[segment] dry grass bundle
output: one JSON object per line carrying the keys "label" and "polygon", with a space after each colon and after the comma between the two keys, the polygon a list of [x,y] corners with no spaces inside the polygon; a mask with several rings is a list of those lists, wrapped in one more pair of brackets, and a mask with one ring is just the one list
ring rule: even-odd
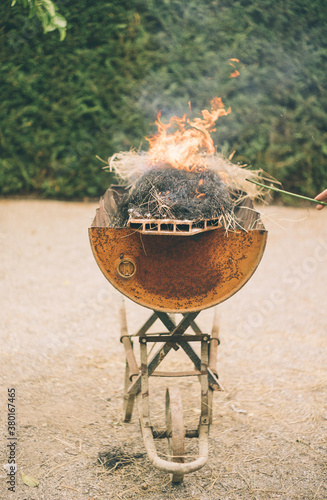
{"label": "dry grass bundle", "polygon": [[125,226],[129,217],[133,219],[159,219],[192,220],[219,219],[224,227],[233,227],[231,215],[233,211],[233,202],[225,185],[218,174],[211,170],[189,171],[176,169],[165,165],[160,167],[156,167],[144,173],[133,185],[127,195],[123,197],[117,208],[118,225]]}
{"label": "dry grass bundle", "polygon": [[236,214],[246,198],[253,200],[262,198],[264,189],[251,181],[264,180],[263,172],[259,170],[249,170],[245,166],[236,165],[216,153],[211,154],[202,152],[193,155],[194,166],[189,168],[176,168],[168,163],[151,163],[147,152],[130,151],[117,153],[110,158],[106,167],[116,174],[119,181],[129,188],[127,194],[122,197],[115,213],[110,214],[111,223],[112,227],[125,227],[129,218],[191,220],[219,220],[218,225],[228,230],[242,229],[243,225]]}
{"label": "dry grass bundle", "polygon": [[[218,173],[229,191],[233,193],[240,193],[241,198],[245,195],[253,200],[260,198],[263,193],[263,189],[258,186],[247,181],[247,179],[252,180],[259,181],[264,179],[264,173],[260,170],[250,170],[244,165],[236,165],[219,154],[198,153],[196,156],[196,170],[202,170],[209,169]],[[133,186],[140,176],[153,167],[149,162],[148,153],[142,152],[133,151],[121,152],[113,155],[108,161],[108,165],[104,167],[115,173],[119,181],[123,184]]]}

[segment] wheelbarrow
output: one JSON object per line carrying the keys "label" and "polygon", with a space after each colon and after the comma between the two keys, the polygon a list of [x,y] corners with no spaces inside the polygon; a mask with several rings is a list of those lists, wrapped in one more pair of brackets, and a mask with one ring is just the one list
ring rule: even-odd
{"label": "wheelbarrow", "polygon": [[[215,306],[232,296],[251,278],[261,259],[266,245],[267,232],[251,201],[247,198],[235,209],[239,230],[229,231],[218,225],[216,221],[205,221],[201,224],[185,221],[129,221],[128,227],[118,228],[110,227],[110,216],[124,190],[122,186],[112,186],[101,199],[95,218],[88,232],[94,256],[101,270],[110,283],[125,296],[139,304],[152,310],[150,317],[133,336],[128,333],[124,300],[120,309],[121,329],[120,338],[125,350],[126,360],[123,421],[130,422],[136,398],[138,413],[145,447],[151,464],[158,469],[171,474],[173,483],[181,483],[185,474],[196,471],[206,464],[208,457],[208,442],[209,428],[212,421],[212,392],[222,390],[216,369],[217,351],[219,343],[218,317],[215,311],[211,334],[202,332],[195,320],[202,310]],[[156,429],[151,425],[149,399],[149,380],[150,376],[169,377],[195,376],[199,378],[201,389],[201,412],[198,426],[194,429],[185,429],[183,422],[183,412],[180,391],[175,387],[166,390],[166,429]],[[170,351],[180,349],[184,351],[192,364],[192,370],[185,371],[165,372],[156,369]],[[198,458],[188,462],[184,452],[184,438],[198,438]],[[156,438],[165,438],[168,442],[168,459],[159,456],[155,443]],[[148,332],[157,319],[164,325],[165,331],[154,334]],[[140,346],[140,365],[136,360],[133,347],[133,338],[138,339]],[[149,357],[149,345],[157,345],[157,351]],[[176,324],[173,313],[182,313],[182,319]],[[200,355],[192,347],[200,343]]]}

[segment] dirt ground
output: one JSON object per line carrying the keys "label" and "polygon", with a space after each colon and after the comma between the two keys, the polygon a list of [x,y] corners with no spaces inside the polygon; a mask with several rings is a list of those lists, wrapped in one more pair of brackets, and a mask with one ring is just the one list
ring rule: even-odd
{"label": "dirt ground", "polygon": [[[176,499],[212,500],[223,499],[327,499],[327,371],[326,354],[327,210],[321,211],[270,206],[262,209],[269,233],[266,251],[258,270],[241,291],[219,306],[221,343],[217,370],[225,392],[214,393],[214,418],[210,433],[208,465],[197,472],[186,476],[183,485],[171,485],[169,476],[153,468],[146,457],[136,412],[130,425],[121,421],[124,368],[124,352],[119,340],[119,295],[104,278],[92,256],[87,231],[95,212],[96,204],[45,201],[1,200],[0,204],[1,356],[1,439],[0,498],[25,500]],[[16,443],[13,450],[18,467],[15,492],[8,491],[7,465],[10,455],[8,428],[8,391],[15,388]],[[181,381],[185,419],[188,425],[196,426],[199,413],[199,385],[196,379]],[[152,415],[154,422],[163,427],[165,382],[155,378],[151,384]],[[99,452],[116,453],[120,447],[125,451],[124,467],[108,470],[97,462]],[[128,324],[132,334],[149,315],[149,311],[127,300]],[[205,333],[211,330],[213,309],[201,312],[197,321]],[[38,480],[39,487],[27,486],[22,482],[21,472]],[[179,351],[166,360],[172,368],[183,363]],[[188,455],[197,454],[196,440],[187,440]],[[163,454],[168,452],[161,441],[158,447]]]}

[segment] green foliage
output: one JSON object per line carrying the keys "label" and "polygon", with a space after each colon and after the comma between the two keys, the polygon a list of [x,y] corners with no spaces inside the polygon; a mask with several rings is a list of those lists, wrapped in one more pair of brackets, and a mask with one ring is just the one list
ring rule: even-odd
{"label": "green foliage", "polygon": [[11,6],[13,7],[17,4],[19,4],[26,8],[29,7],[29,17],[36,16],[41,23],[42,24],[44,33],[47,33],[58,29],[60,36],[60,40],[63,41],[66,35],[66,27],[67,23],[65,18],[61,15],[56,12],[56,8],[54,4],[51,0],[12,0]]}
{"label": "green foliage", "polygon": [[[35,193],[40,196],[71,198],[100,195],[112,180],[95,156],[106,158],[118,151],[147,145],[143,137],[154,131],[152,123],[159,108],[164,120],[174,114],[183,115],[191,101],[194,115],[207,108],[212,97],[221,95],[224,103],[232,108],[231,116],[220,118],[214,138],[218,149],[228,156],[235,149],[234,161],[248,164],[263,169],[282,181],[285,189],[312,197],[327,186],[327,91],[325,83],[327,60],[327,3],[323,0],[174,0],[113,0],[109,2],[80,0],[56,0],[56,4],[67,20],[67,37],[60,45],[52,33],[43,37],[37,18],[26,19],[24,7],[18,5],[12,10],[9,4],[0,5],[0,73],[1,83],[0,120],[0,192],[5,195]],[[238,58],[239,78],[230,78],[229,58]]]}
{"label": "green foliage", "polygon": [[147,129],[144,119],[135,109],[135,102],[146,68],[144,49],[148,37],[140,24],[137,13],[118,2],[99,8],[100,2],[90,8],[85,0],[81,0],[73,6],[70,2],[68,17],[70,28],[65,43],[59,45],[50,33],[45,39],[39,31],[38,22],[21,30],[21,15],[13,18],[9,12],[4,23],[5,29],[0,33],[1,41],[6,47],[0,70],[2,85],[2,98],[0,103],[1,135],[0,185],[2,194],[33,193],[48,197],[72,197],[98,196],[110,181],[110,175],[102,170],[102,164],[96,159],[96,155],[106,158],[115,151],[138,146]]}

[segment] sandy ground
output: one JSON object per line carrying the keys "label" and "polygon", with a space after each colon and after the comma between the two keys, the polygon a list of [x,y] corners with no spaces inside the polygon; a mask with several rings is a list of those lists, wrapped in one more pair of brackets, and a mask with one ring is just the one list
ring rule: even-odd
{"label": "sandy ground", "polygon": [[[269,234],[267,249],[255,275],[240,292],[219,306],[221,338],[218,367],[220,379],[226,391],[214,394],[214,419],[210,435],[210,454],[208,464],[201,470],[188,476],[180,487],[171,485],[169,476],[152,468],[145,454],[136,412],[130,425],[121,421],[124,354],[119,339],[118,311],[120,296],[103,277],[92,256],[87,234],[96,207],[92,204],[39,201],[15,201],[1,200],[0,204],[1,356],[1,438],[0,499],[78,499],[192,499],[197,500],[230,499],[327,499],[327,372],[326,353],[327,211],[270,207],[263,209]],[[6,464],[10,456],[7,422],[7,389],[15,389],[16,442],[13,450],[18,467],[15,492],[8,491]],[[195,427],[199,413],[199,382],[187,380],[181,384],[186,422]],[[124,466],[110,472],[97,463],[98,452],[113,452],[121,446],[129,459]],[[164,416],[165,381],[151,384],[152,418],[160,425]],[[128,321],[131,332],[135,331],[149,315],[149,311],[127,300]],[[213,311],[208,309],[200,314],[198,322],[204,331],[210,331]],[[39,487],[26,486],[22,481],[21,472],[38,480]],[[195,440],[188,440],[188,454],[196,453]],[[174,367],[181,362],[176,352],[170,361]],[[159,448],[166,452],[162,441]]]}

